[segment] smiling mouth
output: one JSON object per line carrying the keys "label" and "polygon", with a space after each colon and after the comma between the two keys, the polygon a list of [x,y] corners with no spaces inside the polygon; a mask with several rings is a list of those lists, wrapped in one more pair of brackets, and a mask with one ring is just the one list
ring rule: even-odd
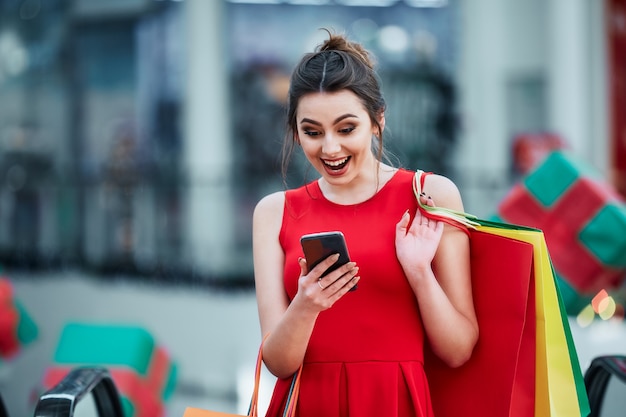
{"label": "smiling mouth", "polygon": [[325,166],[332,170],[340,170],[344,167],[345,167],[347,163],[351,158],[350,156],[337,160],[330,161],[326,160],[322,160]]}

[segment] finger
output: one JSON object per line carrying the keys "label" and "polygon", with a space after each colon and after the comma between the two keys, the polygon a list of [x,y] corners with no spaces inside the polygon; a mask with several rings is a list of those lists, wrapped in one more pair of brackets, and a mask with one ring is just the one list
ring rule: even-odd
{"label": "finger", "polygon": [[308,272],[308,266],[305,258],[301,257],[298,258],[298,263],[300,267],[301,271],[300,275],[303,276],[307,274]]}
{"label": "finger", "polygon": [[429,223],[427,226],[432,230],[437,231],[438,228],[440,223],[442,224],[443,222],[436,220],[432,220],[432,218],[429,222]]}
{"label": "finger", "polygon": [[360,276],[354,276],[350,282],[349,280],[349,286],[348,291],[353,290],[351,289],[356,289],[356,286],[357,284],[360,280]]}
{"label": "finger", "polygon": [[350,275],[349,279],[338,289],[337,293],[339,293],[342,295],[346,294],[356,286],[360,279],[360,276],[356,275],[356,273]]}
{"label": "finger", "polygon": [[400,220],[397,224],[396,227],[396,232],[400,234],[406,234],[408,225],[409,223],[410,219],[409,210],[405,211]]}
{"label": "finger", "polygon": [[324,272],[335,263],[336,263],[340,256],[337,252],[327,257],[312,269],[309,273],[312,276],[316,278],[314,279],[319,279]]}
{"label": "finger", "polygon": [[424,210],[419,208],[416,212],[415,218],[414,218],[412,226],[415,225],[415,226],[427,224],[428,220],[427,216],[421,211]]}
{"label": "finger", "polygon": [[359,269],[355,262],[351,262],[345,266],[349,267],[346,271],[344,266],[339,270],[341,275],[336,278],[329,278],[334,280],[331,283],[323,287],[326,289],[330,289],[332,293],[340,292],[345,288],[350,289],[355,283],[351,283],[358,273]]}
{"label": "finger", "polygon": [[333,271],[323,278],[325,281],[331,284],[322,283],[327,287],[337,282],[345,281],[345,277],[349,276],[354,276],[357,272],[359,268],[356,266],[356,262],[352,261],[342,266],[334,271]]}
{"label": "finger", "polygon": [[422,214],[420,209],[418,208],[416,211],[415,215],[411,224],[407,231],[407,233],[415,232],[421,225],[424,217]]}

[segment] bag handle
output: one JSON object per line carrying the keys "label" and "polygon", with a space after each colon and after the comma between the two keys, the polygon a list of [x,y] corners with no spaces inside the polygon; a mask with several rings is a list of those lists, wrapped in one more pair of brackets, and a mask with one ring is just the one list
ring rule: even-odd
{"label": "bag handle", "polygon": [[422,203],[420,197],[423,193],[423,189],[426,177],[433,172],[425,172],[421,170],[416,170],[413,181],[413,189],[417,202],[421,214],[430,219],[441,221],[458,228],[462,230],[469,235],[469,229],[477,229],[480,225],[476,216],[463,212],[443,207],[434,206],[429,206]]}
{"label": "bag handle", "polygon": [[[266,339],[269,335],[269,334],[264,337],[258,352],[255,373],[255,379],[253,392],[247,416],[252,417],[258,417],[258,405],[260,381],[262,366],[263,362],[262,357],[263,346]],[[283,414],[283,417],[291,417],[295,416],[295,412],[298,400],[300,384],[300,380],[302,365],[300,367],[293,376],[285,407]]]}

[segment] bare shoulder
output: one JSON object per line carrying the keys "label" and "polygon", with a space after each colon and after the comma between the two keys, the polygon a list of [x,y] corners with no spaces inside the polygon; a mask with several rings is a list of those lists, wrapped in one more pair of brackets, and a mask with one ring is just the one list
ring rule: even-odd
{"label": "bare shoulder", "polygon": [[437,206],[445,207],[460,211],[464,211],[462,199],[460,192],[456,184],[447,177],[436,174],[431,174],[426,177],[424,188],[424,192],[431,197]]}
{"label": "bare shoulder", "polygon": [[260,200],[259,201],[254,209],[253,220],[255,224],[260,223],[264,224],[271,223],[278,221],[282,221],[283,210],[284,210],[285,195],[284,190],[267,195]]}

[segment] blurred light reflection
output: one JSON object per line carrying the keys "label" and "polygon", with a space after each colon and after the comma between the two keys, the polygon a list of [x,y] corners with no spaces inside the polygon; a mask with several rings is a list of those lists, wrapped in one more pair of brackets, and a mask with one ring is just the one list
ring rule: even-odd
{"label": "blurred light reflection", "polygon": [[254,4],[280,4],[282,0],[227,0],[231,3],[235,3]]}
{"label": "blurred light reflection", "polygon": [[379,42],[382,49],[395,53],[400,53],[406,51],[409,46],[409,36],[403,28],[393,25],[382,27],[379,34]]}
{"label": "blurred light reflection", "polygon": [[0,34],[0,78],[4,73],[13,76],[19,75],[21,73],[25,70],[28,64],[28,57],[27,52],[19,38],[13,31],[7,31]]}
{"label": "blurred light reflection", "polygon": [[375,39],[378,29],[377,23],[370,19],[366,18],[362,18],[354,21],[351,26],[352,30],[359,41],[366,43],[374,39]]}
{"label": "blurred light reflection", "polygon": [[598,314],[602,320],[607,320],[613,317],[616,311],[616,304],[613,298],[609,296],[604,299],[600,304],[600,310]]}
{"label": "blurred light reflection", "polygon": [[609,297],[607,292],[603,289],[595,295],[591,302],[591,304],[596,314],[598,314],[602,311],[604,307],[603,302]]}
{"label": "blurred light reflection", "polygon": [[593,307],[590,305],[588,305],[584,308],[583,308],[576,318],[577,323],[582,327],[587,327],[593,323],[595,317],[595,313]]}
{"label": "blurred light reflection", "polygon": [[444,7],[448,5],[448,0],[405,0],[406,4],[412,7]]}
{"label": "blurred light reflection", "polygon": [[357,6],[378,7],[387,7],[392,5],[398,2],[398,0],[337,0],[337,4],[338,3],[344,6]]}
{"label": "blurred light reflection", "polygon": [[[448,6],[448,0],[361,0],[278,0],[226,0],[231,3],[248,4],[278,4],[283,3],[297,5],[333,5],[363,7],[387,7],[404,2],[408,7],[423,8],[438,8]],[[164,1],[162,0],[154,0],[157,1]]]}
{"label": "blurred light reflection", "polygon": [[583,308],[576,318],[578,324],[582,327],[586,327],[592,324],[596,316],[605,321],[609,320],[620,321],[624,320],[624,306],[616,302],[614,298],[605,290],[603,289],[594,296],[590,304]]}

